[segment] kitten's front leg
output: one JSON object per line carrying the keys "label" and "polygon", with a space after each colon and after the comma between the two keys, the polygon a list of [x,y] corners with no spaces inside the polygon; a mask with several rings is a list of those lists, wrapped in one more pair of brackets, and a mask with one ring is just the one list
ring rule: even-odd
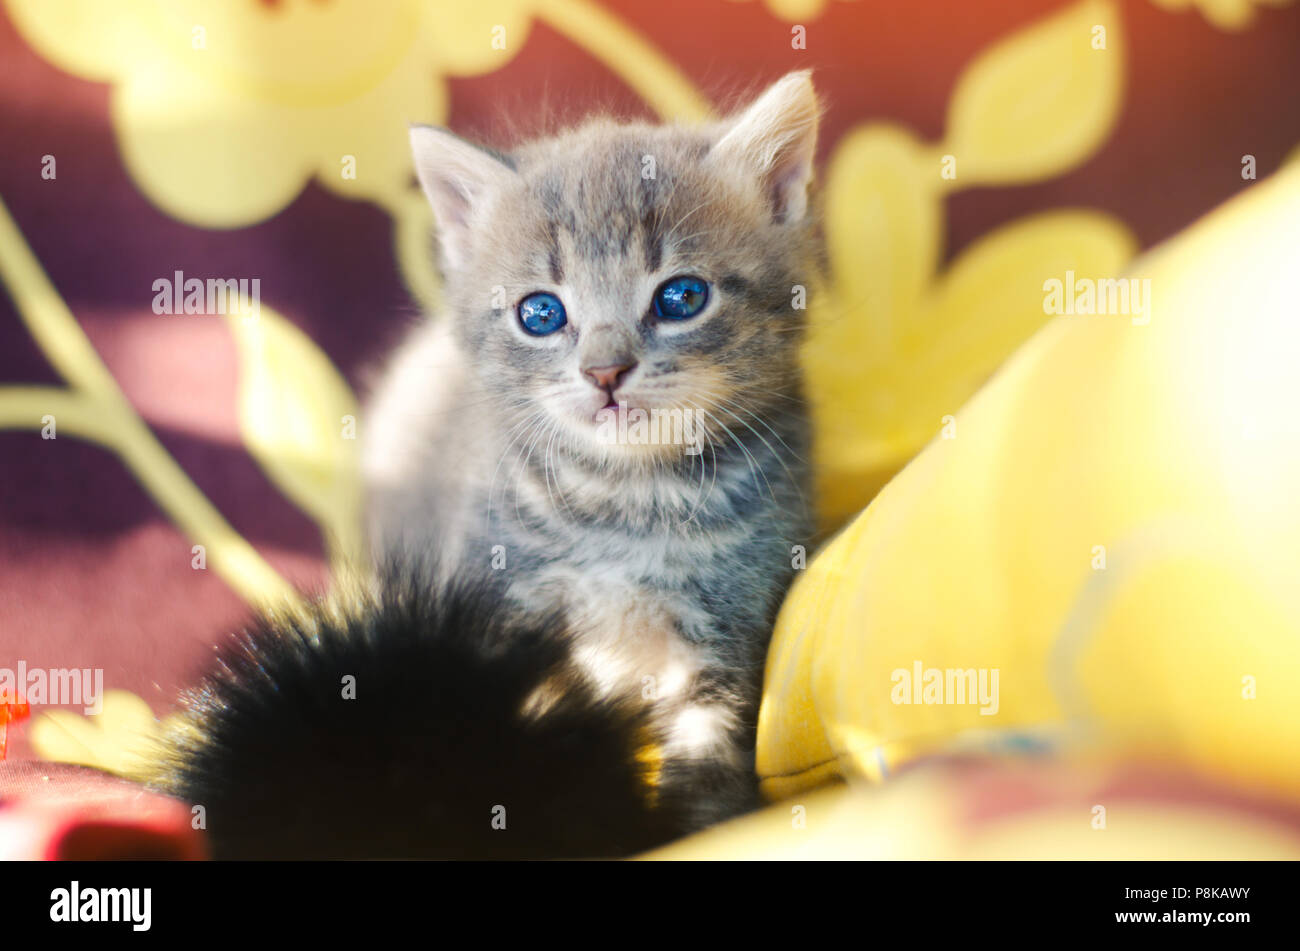
{"label": "kitten's front leg", "polygon": [[758,807],[759,799],[753,760],[759,679],[732,669],[702,645],[691,643],[681,636],[680,625],[668,610],[647,607],[644,599],[620,613],[621,624],[611,623],[600,629],[605,636],[581,640],[575,655],[595,680],[611,691],[620,683],[649,703],[660,738],[661,794],[691,805],[700,828]]}
{"label": "kitten's front leg", "polygon": [[698,670],[689,690],[676,706],[665,711],[668,724],[665,758],[668,765],[662,780],[666,792],[693,803],[701,827],[751,811],[761,805],[755,763],[756,722],[760,678],[745,676],[729,666],[707,665]]}
{"label": "kitten's front leg", "polygon": [[[691,604],[611,575],[579,578],[554,565],[543,575],[520,580],[518,591],[527,591],[526,609],[540,611],[558,607],[569,623],[574,661],[603,695],[641,698],[649,707],[659,740],[660,793],[697,814],[699,828],[758,806],[757,779],[754,770],[754,727],[762,672],[742,671],[711,649],[703,636],[710,622]],[[701,632],[701,639],[686,639],[683,630]]]}

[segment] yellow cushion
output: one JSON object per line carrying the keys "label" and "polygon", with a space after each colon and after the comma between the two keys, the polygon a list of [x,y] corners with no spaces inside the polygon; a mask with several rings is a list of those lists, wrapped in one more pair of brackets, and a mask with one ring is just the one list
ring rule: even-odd
{"label": "yellow cushion", "polygon": [[[1300,524],[1300,186],[1300,168],[1292,167],[1257,185],[1135,264],[1129,275],[1150,282],[1150,309],[1143,314],[1062,315],[1047,323],[861,515],[820,552],[797,581],[777,622],[759,725],[758,768],[768,797],[783,798],[842,775],[879,780],[919,756],[956,749],[995,750],[1042,744],[1069,749],[1084,746],[1186,763],[1226,780],[1293,793],[1300,792]],[[972,670],[997,679],[997,703],[956,703],[954,693],[932,693],[947,703],[900,703],[902,697],[925,700],[903,678],[920,671]],[[1042,274],[1046,301],[1054,278],[1067,285],[1067,274]]]}
{"label": "yellow cushion", "polygon": [[1157,776],[1129,765],[1101,762],[1068,765],[1052,760],[1013,762],[983,758],[977,764],[940,761],[923,765],[880,787],[837,785],[815,790],[647,854],[644,858],[680,860],[711,859],[997,859],[1300,860],[1300,826],[1277,811],[1253,809],[1233,791],[1197,784],[1184,774]]}

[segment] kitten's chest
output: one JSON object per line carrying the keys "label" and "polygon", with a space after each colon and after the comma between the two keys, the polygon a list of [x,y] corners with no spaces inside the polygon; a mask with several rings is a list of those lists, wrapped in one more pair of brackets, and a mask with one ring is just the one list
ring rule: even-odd
{"label": "kitten's chest", "polygon": [[714,654],[710,646],[715,622],[692,592],[667,580],[675,571],[673,560],[651,560],[642,551],[639,565],[574,557],[553,560],[516,576],[510,594],[526,611],[542,613],[559,612],[571,637],[575,659],[605,691],[630,685],[647,676],[669,694],[683,690],[701,667],[707,666]]}
{"label": "kitten's chest", "polygon": [[565,487],[552,475],[551,480],[524,484],[509,506],[493,505],[490,535],[508,540],[520,556],[521,567],[531,575],[562,574],[597,593],[627,590],[682,591],[730,560],[743,556],[741,549],[747,526],[734,520],[707,519],[689,490],[673,484],[643,485],[632,480]]}
{"label": "kitten's chest", "polygon": [[674,477],[664,472],[593,471],[561,456],[525,455],[509,483],[509,493],[484,500],[488,515],[484,536],[470,548],[499,551],[496,564],[508,569],[513,598],[530,611],[560,610],[592,649],[634,648],[658,641],[675,657],[679,650],[729,651],[741,660],[764,639],[771,603],[787,581],[790,568],[789,545],[805,540],[798,532],[795,500],[775,497],[749,467],[717,467],[692,473],[688,465]]}

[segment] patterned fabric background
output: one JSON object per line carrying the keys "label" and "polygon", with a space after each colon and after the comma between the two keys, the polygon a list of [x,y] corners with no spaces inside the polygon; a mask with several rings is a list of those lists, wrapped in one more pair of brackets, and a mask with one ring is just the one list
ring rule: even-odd
{"label": "patterned fabric background", "polygon": [[[821,150],[831,282],[813,311],[807,361],[818,422],[820,490],[828,529],[858,510],[1043,320],[1042,274],[1119,272],[1129,260],[1298,154],[1300,128],[1300,6],[1281,0],[1134,0],[1127,2],[890,3],[873,0],[379,0],[117,0],[4,0],[0,12],[0,310],[0,667],[103,668],[108,699],[99,718],[41,707],[11,741],[9,753],[119,768],[220,634],[238,625],[251,604],[322,588],[331,564],[359,548],[354,428],[368,372],[422,309],[437,303],[426,206],[413,182],[405,131],[408,121],[434,122],[497,143],[604,108],[645,117],[702,118],[793,68],[812,67],[829,108]],[[260,280],[260,317],[155,314],[155,281],[184,277]]]}

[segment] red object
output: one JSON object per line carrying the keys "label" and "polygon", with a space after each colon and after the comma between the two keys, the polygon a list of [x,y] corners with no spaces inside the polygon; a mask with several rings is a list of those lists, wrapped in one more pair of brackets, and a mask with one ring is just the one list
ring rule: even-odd
{"label": "red object", "polygon": [[8,695],[0,695],[0,761],[4,760],[6,755],[8,722],[16,722],[28,718],[30,714],[30,709],[27,702],[8,702]]}
{"label": "red object", "polygon": [[0,763],[0,862],[20,860],[195,860],[207,857],[203,831],[196,830],[191,806],[110,774],[86,767],[26,760]]}

